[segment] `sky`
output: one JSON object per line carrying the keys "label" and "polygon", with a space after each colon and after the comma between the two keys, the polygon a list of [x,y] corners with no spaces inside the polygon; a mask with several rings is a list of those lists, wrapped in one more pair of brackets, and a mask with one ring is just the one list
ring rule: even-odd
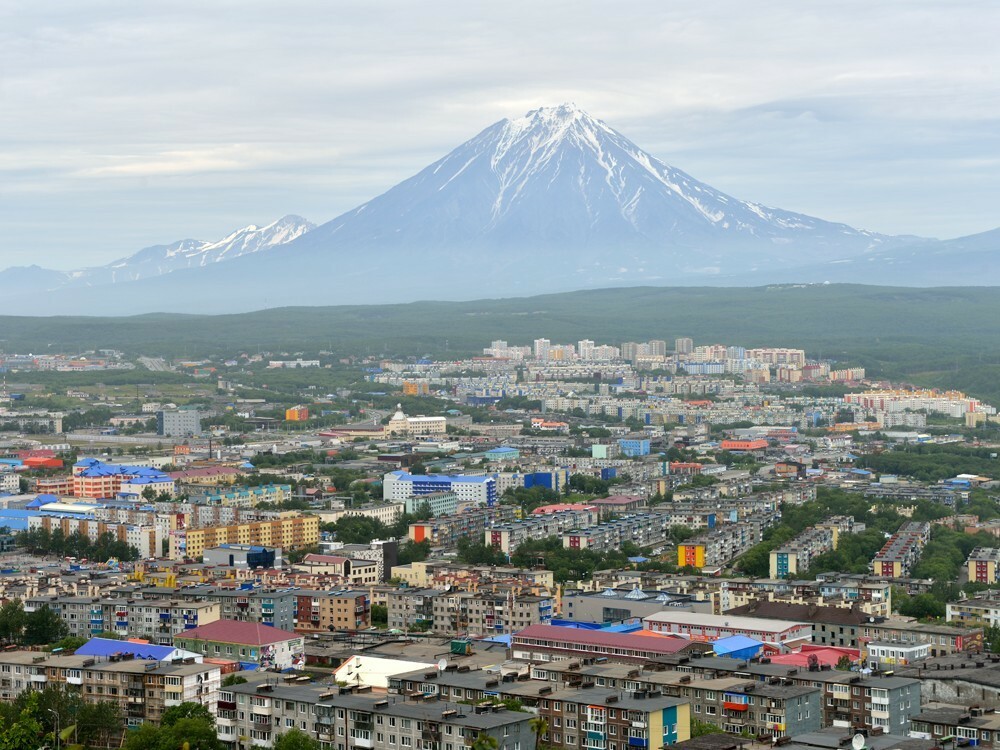
{"label": "sky", "polygon": [[501,118],[519,116],[534,107],[573,102],[656,156],[730,195],[879,232],[949,238],[1000,227],[1000,44],[1000,3],[945,0],[727,1],[537,2],[384,2],[233,2],[48,0],[42,4],[13,0],[0,7],[0,267],[34,264],[64,270],[109,262],[147,246],[187,238],[217,240],[240,226],[266,223],[293,212],[320,224],[388,189]]}

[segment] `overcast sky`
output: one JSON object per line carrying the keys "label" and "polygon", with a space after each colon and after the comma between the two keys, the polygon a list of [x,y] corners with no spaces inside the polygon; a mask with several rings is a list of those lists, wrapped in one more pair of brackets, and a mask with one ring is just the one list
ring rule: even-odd
{"label": "overcast sky", "polygon": [[263,224],[291,212],[322,223],[396,184],[498,119],[571,100],[654,155],[731,195],[886,233],[952,237],[1000,227],[1000,3],[942,0],[626,2],[542,1],[424,2],[119,2],[11,0],[0,7],[0,267],[33,263],[60,269],[104,263],[147,246],[188,237],[214,240],[247,223]]}

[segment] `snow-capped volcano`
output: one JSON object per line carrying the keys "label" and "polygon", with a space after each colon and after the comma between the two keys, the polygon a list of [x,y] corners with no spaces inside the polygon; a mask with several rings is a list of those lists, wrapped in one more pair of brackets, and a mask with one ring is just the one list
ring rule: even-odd
{"label": "snow-capped volcano", "polygon": [[[571,104],[534,110],[521,117],[498,121],[423,170],[362,205],[314,229],[305,221],[291,216],[264,228],[249,227],[214,243],[188,241],[150,248],[110,266],[83,271],[48,299],[29,297],[21,304],[52,313],[62,309],[113,313],[159,311],[229,312],[285,305],[339,304],[476,299],[627,285],[757,285],[795,277],[821,280],[835,262],[859,261],[849,269],[867,283],[907,284],[904,266],[867,262],[878,257],[896,257],[895,249],[919,247],[921,259],[935,242],[913,237],[890,237],[732,197],[645,152],[620,133]],[[950,268],[943,264],[935,283],[948,283]],[[113,295],[107,293],[107,283],[116,283]]]}
{"label": "snow-capped volcano", "polygon": [[[885,238],[850,227],[733,198],[654,158],[609,126],[571,104],[531,111],[522,117],[497,122],[438,161],[377,198],[319,228],[304,244],[395,245],[401,241],[412,247],[439,248],[451,254],[455,249],[478,246],[530,247],[559,253],[591,248],[642,251],[640,259],[646,269],[670,258],[672,272],[679,271],[672,250],[685,249],[696,252],[682,262],[689,269],[717,263],[716,249],[750,245],[766,255],[803,262],[802,253],[837,256],[879,245]],[[739,267],[765,259],[746,257]]]}

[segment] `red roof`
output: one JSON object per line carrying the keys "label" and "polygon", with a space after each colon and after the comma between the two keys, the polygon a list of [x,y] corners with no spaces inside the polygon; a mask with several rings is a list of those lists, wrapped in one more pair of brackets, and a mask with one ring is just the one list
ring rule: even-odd
{"label": "red roof", "polygon": [[274,643],[282,642],[294,638],[302,638],[297,633],[257,623],[229,620],[219,620],[178,634],[177,638],[184,639],[196,639],[217,642],[259,646]]}
{"label": "red roof", "polygon": [[514,635],[515,640],[527,638],[582,645],[593,645],[642,651],[659,654],[676,653],[691,645],[691,641],[681,638],[671,638],[655,639],[637,635],[613,633],[558,626],[536,624],[524,629]]}

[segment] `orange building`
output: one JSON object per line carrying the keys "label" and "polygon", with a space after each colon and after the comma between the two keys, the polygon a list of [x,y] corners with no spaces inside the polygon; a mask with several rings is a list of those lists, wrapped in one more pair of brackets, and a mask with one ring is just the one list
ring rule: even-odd
{"label": "orange building", "polygon": [[417,381],[404,381],[402,385],[403,394],[411,396],[428,395],[429,393],[429,385],[427,382]]}
{"label": "orange building", "polygon": [[767,440],[761,439],[755,440],[722,440],[720,446],[721,450],[730,451],[737,451],[750,452],[767,450],[768,445]]}
{"label": "orange building", "polygon": [[296,406],[286,410],[285,415],[286,421],[307,421],[309,418],[309,409],[303,406]]}

